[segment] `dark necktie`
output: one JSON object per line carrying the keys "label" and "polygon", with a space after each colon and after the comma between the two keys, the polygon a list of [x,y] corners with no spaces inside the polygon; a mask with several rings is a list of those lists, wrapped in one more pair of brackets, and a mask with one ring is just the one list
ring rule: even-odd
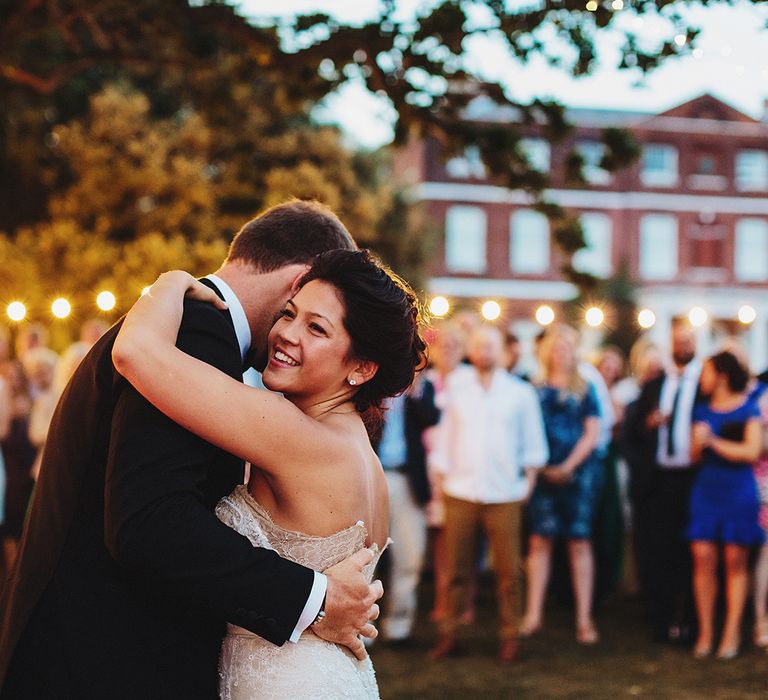
{"label": "dark necktie", "polygon": [[667,455],[672,458],[675,454],[675,448],[674,427],[677,416],[679,406],[679,402],[682,386],[682,376],[678,382],[673,399],[672,408],[669,418],[668,424],[667,445]]}

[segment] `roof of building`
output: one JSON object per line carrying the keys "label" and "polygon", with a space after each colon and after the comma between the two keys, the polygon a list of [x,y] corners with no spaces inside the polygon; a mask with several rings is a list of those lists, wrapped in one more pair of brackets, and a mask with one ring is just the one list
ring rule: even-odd
{"label": "roof of building", "polygon": [[[586,108],[566,108],[566,119],[577,126],[599,128],[615,127],[677,133],[714,133],[747,136],[768,137],[768,122],[757,120],[741,112],[712,94],[706,93],[659,113],[610,109]],[[498,104],[488,96],[480,95],[469,103],[465,113],[466,119],[496,123],[513,122],[520,120],[520,112],[512,106]]]}

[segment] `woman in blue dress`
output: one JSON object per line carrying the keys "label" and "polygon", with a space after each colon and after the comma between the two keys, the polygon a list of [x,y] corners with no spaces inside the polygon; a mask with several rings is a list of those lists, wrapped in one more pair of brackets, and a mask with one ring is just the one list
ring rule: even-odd
{"label": "woman in blue dress", "polygon": [[692,437],[692,459],[701,465],[691,493],[689,535],[691,542],[693,562],[693,584],[699,627],[694,653],[697,658],[704,658],[711,653],[714,641],[714,615],[718,584],[717,571],[720,545],[724,554],[726,616],[717,652],[718,658],[733,658],[738,652],[743,611],[749,588],[748,557],[750,546],[761,543],[764,537],[758,522],[759,501],[753,466],[760,454],[762,445],[762,429],[758,404],[745,393],[750,375],[731,352],[721,352],[708,359],[704,364],[700,381],[702,393],[709,399],[694,409]]}
{"label": "woman in blue dress", "polygon": [[527,564],[527,591],[526,610],[520,636],[530,636],[541,628],[545,595],[550,573],[553,540],[560,536],[567,540],[576,608],[576,633],[578,642],[591,645],[599,640],[592,616],[592,603],[594,584],[594,559],[591,540],[593,520],[603,475],[602,464],[594,453],[599,433],[598,405],[595,390],[579,375],[577,363],[577,334],[571,327],[561,326],[548,330],[540,345],[539,354],[542,376],[538,389],[549,448],[549,465],[541,471],[528,506],[531,531]]}

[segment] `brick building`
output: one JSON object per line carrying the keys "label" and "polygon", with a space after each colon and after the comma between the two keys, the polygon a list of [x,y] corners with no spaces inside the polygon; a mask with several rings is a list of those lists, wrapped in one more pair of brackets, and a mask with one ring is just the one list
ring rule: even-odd
{"label": "brick building", "polygon": [[[576,254],[575,267],[607,278],[624,265],[637,289],[637,307],[650,309],[656,317],[649,334],[665,347],[673,318],[687,316],[693,307],[701,307],[708,316],[699,329],[704,352],[713,346],[719,336],[736,332],[744,334],[755,370],[768,366],[768,123],[751,118],[707,94],[659,114],[577,109],[567,112],[575,130],[562,142],[552,145],[533,133],[522,142],[528,159],[538,169],[550,173],[551,185],[546,197],[580,215],[589,247]],[[548,221],[531,209],[528,195],[491,184],[476,153],[469,149],[462,158],[444,159],[436,142],[424,141],[403,150],[397,157],[398,176],[413,186],[444,234],[429,279],[430,294],[446,296],[454,305],[475,308],[484,300],[494,299],[502,306],[502,315],[525,339],[539,331],[533,315],[542,302],[557,310],[558,304],[573,298],[576,290],[560,276],[558,252],[551,242]],[[599,132],[606,127],[629,129],[642,146],[642,157],[631,166],[611,174],[599,167],[603,153]],[[512,121],[513,113],[481,97],[469,105],[466,118],[487,122]],[[576,148],[583,158],[586,184],[567,184],[563,175],[565,157]],[[740,308],[747,323],[737,321]]]}

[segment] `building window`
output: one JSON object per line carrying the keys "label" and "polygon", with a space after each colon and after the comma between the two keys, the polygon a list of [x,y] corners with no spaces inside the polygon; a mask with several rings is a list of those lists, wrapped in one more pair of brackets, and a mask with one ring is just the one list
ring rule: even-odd
{"label": "building window", "polygon": [[697,161],[696,174],[705,175],[714,175],[716,172],[716,163],[715,158],[711,155],[700,155]]}
{"label": "building window", "polygon": [[582,173],[587,182],[593,184],[607,184],[611,179],[611,173],[600,166],[605,154],[605,145],[596,141],[581,141],[576,144],[576,150],[583,160]]}
{"label": "building window", "polygon": [[672,279],[677,275],[678,267],[678,223],[675,216],[664,214],[650,214],[642,217],[640,221],[639,258],[639,273],[642,278],[652,280],[667,280]]}
{"label": "building window", "polygon": [[539,138],[524,138],[519,141],[519,147],[521,151],[526,158],[532,169],[542,173],[547,173],[550,169],[550,145],[546,140]]}
{"label": "building window", "polygon": [[735,167],[735,177],[737,189],[743,191],[761,191],[768,190],[768,152],[757,150],[744,150],[737,153]]}
{"label": "building window", "polygon": [[737,280],[742,281],[768,281],[768,222],[760,219],[745,218],[737,222],[735,232],[734,273]]}
{"label": "building window", "polygon": [[470,206],[451,206],[446,213],[445,249],[446,257],[446,266],[449,271],[457,272],[483,273],[486,268],[486,242],[487,220],[486,213],[482,208]]}
{"label": "building window", "polygon": [[647,144],[643,150],[641,176],[642,183],[648,186],[674,186],[678,180],[678,151],[674,146],[662,144]]}
{"label": "building window", "polygon": [[450,158],[446,163],[446,172],[450,177],[460,179],[484,179],[486,176],[486,170],[483,162],[481,158],[479,149],[475,146],[469,146],[465,148],[463,156]]}
{"label": "building window", "polygon": [[520,209],[512,214],[510,218],[510,267],[514,272],[526,274],[541,274],[548,271],[550,262],[549,225],[545,216],[538,212],[527,209]]}
{"label": "building window", "polygon": [[605,214],[589,213],[581,215],[580,219],[584,232],[586,247],[577,251],[573,258],[573,265],[576,270],[592,274],[603,278],[612,272],[611,251],[611,237],[612,231],[611,218]]}

